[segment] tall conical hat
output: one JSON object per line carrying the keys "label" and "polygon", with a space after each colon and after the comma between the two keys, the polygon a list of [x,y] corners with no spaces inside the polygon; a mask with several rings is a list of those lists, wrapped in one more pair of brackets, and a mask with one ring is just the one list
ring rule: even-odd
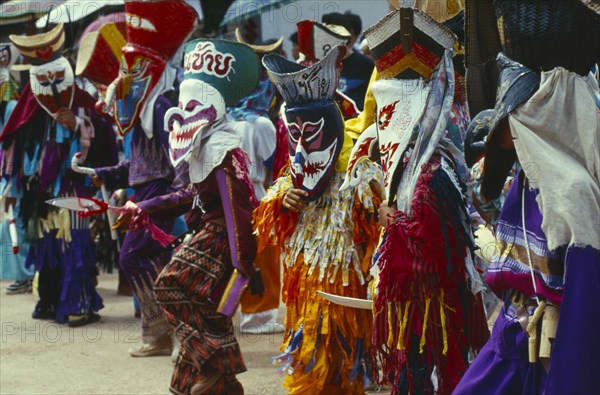
{"label": "tall conical hat", "polygon": [[125,27],[125,23],[107,23],[101,27],[96,31],[91,31],[82,37],[77,58],[76,75],[85,77],[93,82],[108,86],[118,76],[121,58],[121,52],[126,43],[124,35]]}
{"label": "tall conical hat", "polygon": [[327,25],[311,20],[305,20],[297,23],[298,35],[298,41],[299,51],[304,57],[305,61],[310,62],[322,59],[327,55],[330,50],[340,45],[346,46],[351,36],[351,35],[346,29],[341,26],[333,25]]}
{"label": "tall conical hat", "polygon": [[278,55],[270,55],[263,58],[263,64],[266,68],[270,78],[281,94],[288,107],[292,107],[316,102],[333,101],[341,73],[341,61],[345,53],[345,48],[341,46],[336,46],[320,61],[309,66],[305,66],[288,60]]}
{"label": "tall conical hat", "polygon": [[405,79],[423,78],[428,79],[439,62],[447,49],[453,48],[457,40],[456,36],[448,29],[423,12],[417,10],[413,11],[412,29],[407,52],[405,49],[401,29],[401,15],[403,9],[391,12],[379,22],[365,31],[365,35],[375,61],[375,65],[380,79],[396,78]]}

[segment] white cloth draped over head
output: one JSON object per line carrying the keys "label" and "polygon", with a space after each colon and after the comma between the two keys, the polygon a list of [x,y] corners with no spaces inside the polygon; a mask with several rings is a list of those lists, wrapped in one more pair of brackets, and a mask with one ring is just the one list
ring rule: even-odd
{"label": "white cloth draped over head", "polygon": [[222,163],[227,153],[242,146],[242,138],[239,133],[235,129],[232,122],[228,117],[224,117],[217,121],[204,127],[194,138],[192,152],[189,158],[189,170],[190,180],[193,184],[200,183],[206,179],[214,169]]}
{"label": "white cloth draped over head", "polygon": [[[444,138],[454,99],[455,88],[454,83],[454,72],[452,60],[453,50],[446,51],[428,82],[419,84],[418,89],[412,89],[417,94],[421,92],[427,93],[425,105],[418,106],[418,110],[423,112],[411,116],[412,122],[406,127],[407,133],[403,134],[396,152],[395,163],[399,166],[400,158],[410,143],[414,143],[414,147],[404,171],[397,190],[397,208],[410,216],[412,209],[412,200],[417,182],[422,172],[422,166],[428,163],[434,152],[441,153],[443,146],[446,150],[453,144],[449,139]],[[377,80],[372,85],[372,91],[377,101],[379,90],[389,84],[403,83],[401,80]],[[461,153],[456,149],[451,152],[459,154],[454,160],[465,161]],[[386,198],[390,199],[391,191],[386,191]],[[411,133],[412,129],[416,133]]]}
{"label": "white cloth draped over head", "polygon": [[527,102],[511,114],[509,122],[519,160],[531,187],[540,189],[537,201],[543,217],[542,228],[548,240],[548,246],[552,251],[562,246],[592,247],[600,250],[600,97],[598,83],[592,74],[584,77],[560,67],[541,74],[540,88]]}
{"label": "white cloth draped over head", "polygon": [[253,120],[249,120],[234,122],[233,126],[242,138],[242,147],[248,155],[250,160],[249,169],[250,179],[253,185],[257,199],[260,200],[265,196],[266,192],[263,184],[266,176],[266,168],[264,164],[273,154],[275,150],[276,140],[276,130],[269,118],[261,116]]}

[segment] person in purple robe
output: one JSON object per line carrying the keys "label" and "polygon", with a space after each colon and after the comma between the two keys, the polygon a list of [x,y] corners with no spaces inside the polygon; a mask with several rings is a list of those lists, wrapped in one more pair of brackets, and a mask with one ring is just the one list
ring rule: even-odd
{"label": "person in purple robe", "polygon": [[[171,91],[177,75],[176,67],[181,59],[180,47],[196,26],[197,16],[193,8],[181,0],[148,2],[138,1],[127,2],[125,6],[126,13],[139,17],[140,24],[126,23],[127,44],[122,51],[122,65],[118,76],[108,87],[104,105],[106,111],[112,111],[117,129],[121,135],[132,133],[130,160],[124,161],[117,166],[96,169],[95,184],[104,183],[108,189],[133,188],[134,196],[126,205],[115,226],[127,229],[141,218],[143,212],[148,219],[148,225],[158,228],[168,234],[172,229],[175,217],[150,215],[165,202],[157,198],[175,191],[180,187],[173,184],[175,171],[168,158],[168,135],[165,131],[164,118],[166,111],[177,103]],[[166,243],[156,239],[155,235],[147,229],[134,229],[127,232],[120,251],[119,263],[140,304],[142,324],[142,344],[129,349],[130,356],[139,357],[171,354],[173,347],[170,327],[164,318],[157,304],[154,289],[154,284],[159,272],[170,257],[170,252],[166,247]]]}
{"label": "person in purple robe", "polygon": [[600,93],[597,80],[591,72],[600,52],[600,8],[595,4],[579,1],[524,1],[496,0],[477,2],[478,11],[496,11],[503,52],[496,57],[500,73],[495,108],[488,120],[490,132],[485,143],[485,165],[480,189],[483,202],[490,202],[500,196],[506,178],[516,161],[522,169],[509,187],[496,226],[496,249],[486,279],[491,288],[505,302],[493,327],[491,338],[478,355],[456,388],[453,394],[589,394],[597,392],[596,379],[600,373],[600,211],[600,153],[597,142],[600,135]]}

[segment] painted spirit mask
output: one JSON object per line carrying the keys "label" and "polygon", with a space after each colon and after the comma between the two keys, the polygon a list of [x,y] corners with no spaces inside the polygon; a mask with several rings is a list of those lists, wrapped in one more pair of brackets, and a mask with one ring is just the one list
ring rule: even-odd
{"label": "painted spirit mask", "polygon": [[193,151],[195,141],[200,141],[205,130],[209,129],[211,124],[223,118],[226,113],[226,106],[231,106],[255,90],[259,80],[259,59],[249,46],[231,41],[198,39],[187,44],[184,60],[184,80],[180,86],[180,94],[178,107],[169,109],[165,115],[165,128],[169,134],[169,150],[171,162],[175,167]]}
{"label": "painted spirit mask", "polygon": [[119,76],[112,82],[107,91],[107,104],[112,107],[118,131],[121,135],[125,135],[133,128],[140,116],[147,101],[157,86],[165,70],[168,60],[172,58],[195,27],[197,16],[193,8],[181,0],[161,0],[156,1],[127,1],[125,5],[126,17],[127,45],[123,48]]}
{"label": "painted spirit mask", "polygon": [[108,90],[114,90],[116,97],[113,106],[116,124],[120,134],[125,135],[132,129],[136,122],[149,95],[156,85],[162,74],[165,69],[166,62],[165,58],[149,50],[128,45],[123,48],[119,75]]}
{"label": "painted spirit mask", "polygon": [[[405,168],[402,162],[408,159],[408,150],[429,139],[429,134],[437,123],[432,123],[435,114],[439,114],[442,107],[440,102],[444,96],[442,91],[438,91],[434,82],[445,77],[445,73],[440,73],[439,66],[454,46],[457,37],[422,11],[414,10],[413,26],[408,30],[410,34],[408,42],[404,42],[401,32],[402,26],[398,25],[400,10],[389,14],[378,23],[364,32],[374,58],[379,79],[370,86],[377,104],[376,123],[381,164],[384,175],[386,198],[392,202],[398,194],[398,188],[405,171],[407,177],[421,172],[419,168]],[[412,155],[416,157],[423,156],[421,150],[417,149]],[[445,123],[439,122],[443,129]]]}
{"label": "painted spirit mask", "polygon": [[2,43],[4,44],[0,44],[0,84],[2,84],[9,81],[10,77],[9,71],[11,66],[15,63],[17,56],[15,48],[10,44]]}
{"label": "painted spirit mask", "polygon": [[309,201],[318,199],[324,192],[334,171],[344,140],[344,125],[340,111],[334,101],[335,92],[338,84],[345,47],[337,46],[330,50],[322,60],[308,67],[291,62],[278,55],[268,55],[263,58],[263,62],[272,80],[282,95],[286,104],[285,119],[288,130],[291,168],[291,174],[294,186],[307,192]]}
{"label": "painted spirit mask", "polygon": [[221,95],[213,88],[204,82],[197,80],[184,80],[180,86],[179,106],[169,109],[165,115],[165,127],[167,132],[169,132],[169,149],[170,159],[174,167],[175,167],[191,153],[194,139],[201,132],[203,128],[222,118],[226,112],[226,108],[225,103]]}
{"label": "painted spirit mask", "polygon": [[41,107],[51,115],[55,115],[60,108],[70,108],[72,103],[75,89],[73,69],[67,59],[62,56],[65,39],[64,26],[60,23],[48,32],[30,36],[20,36],[14,35],[8,36],[30,66],[30,83],[33,94]]}
{"label": "painted spirit mask", "polygon": [[59,58],[49,63],[37,66],[30,67],[30,82],[32,91],[38,103],[51,115],[55,115],[60,108],[70,108],[72,104],[75,90],[74,77],[73,69],[67,59],[63,57]]}

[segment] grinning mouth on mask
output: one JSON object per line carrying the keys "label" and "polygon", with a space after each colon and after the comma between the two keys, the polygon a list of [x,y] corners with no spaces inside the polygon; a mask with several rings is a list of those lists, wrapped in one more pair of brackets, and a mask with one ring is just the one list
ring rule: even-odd
{"label": "grinning mouth on mask", "polygon": [[62,107],[68,108],[71,97],[71,92],[68,90],[63,90],[58,93],[58,95],[54,95],[38,94],[36,98],[50,113],[55,114]]}
{"label": "grinning mouth on mask", "polygon": [[315,189],[319,182],[323,180],[324,175],[330,170],[334,157],[337,146],[337,139],[331,145],[324,150],[307,153],[301,145],[297,147],[295,156],[291,156],[290,160],[292,164],[291,169],[295,178],[306,188],[311,191]]}
{"label": "grinning mouth on mask", "polygon": [[168,130],[170,131],[169,140],[171,155],[174,161],[178,161],[190,151],[194,138],[199,131],[205,126],[215,121],[217,116],[216,108],[212,105],[206,107],[198,101],[193,100],[187,104],[185,111],[181,110],[172,114],[168,121]]}

